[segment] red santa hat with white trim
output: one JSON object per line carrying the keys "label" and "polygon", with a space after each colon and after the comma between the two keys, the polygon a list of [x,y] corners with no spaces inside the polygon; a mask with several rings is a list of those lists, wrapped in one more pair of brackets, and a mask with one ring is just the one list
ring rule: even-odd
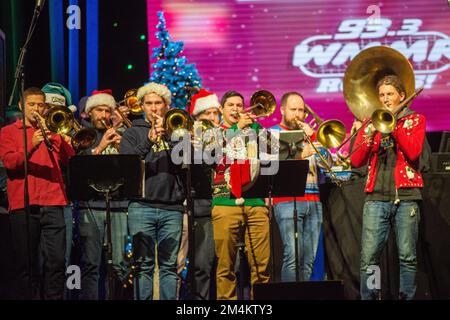
{"label": "red santa hat with white trim", "polygon": [[218,98],[217,95],[204,89],[201,89],[198,93],[193,96],[191,100],[191,113],[194,117],[195,116],[205,111],[210,108],[218,108],[220,107],[220,103]]}
{"label": "red santa hat with white trim", "polygon": [[116,107],[116,102],[113,96],[112,95],[112,91],[108,89],[106,90],[94,90],[91,95],[88,99],[86,103],[85,112],[88,113],[92,108],[103,105],[110,107],[113,111]]}

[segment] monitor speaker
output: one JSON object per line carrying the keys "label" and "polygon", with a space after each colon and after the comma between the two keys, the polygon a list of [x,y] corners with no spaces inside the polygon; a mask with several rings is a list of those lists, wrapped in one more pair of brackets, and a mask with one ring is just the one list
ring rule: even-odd
{"label": "monitor speaker", "polygon": [[259,284],[254,284],[254,299],[257,300],[344,300],[344,290],[343,281],[306,281],[304,282],[279,282]]}

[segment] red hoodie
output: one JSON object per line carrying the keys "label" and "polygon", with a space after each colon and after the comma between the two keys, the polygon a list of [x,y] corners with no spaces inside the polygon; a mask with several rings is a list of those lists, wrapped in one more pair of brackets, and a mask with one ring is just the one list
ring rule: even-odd
{"label": "red hoodie", "polygon": [[[69,158],[75,154],[73,149],[60,135],[52,134],[49,140],[52,142],[54,150],[50,153],[45,144],[41,143],[35,148],[32,144],[32,138],[35,130],[32,126],[26,128],[27,134],[27,147],[29,155],[28,176],[29,198],[30,205],[47,206],[64,206],[68,204],[60,164],[67,165]],[[21,120],[16,122],[3,128],[0,133],[0,155],[7,173],[7,191],[10,211],[24,208],[24,159],[23,136],[23,128]]]}

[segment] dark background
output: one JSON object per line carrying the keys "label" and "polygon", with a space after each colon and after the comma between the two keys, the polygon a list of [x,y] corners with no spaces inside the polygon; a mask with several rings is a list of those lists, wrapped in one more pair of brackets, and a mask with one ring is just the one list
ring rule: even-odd
{"label": "dark background", "polygon": [[[128,89],[141,86],[149,78],[148,69],[147,27],[146,4],[145,0],[123,1],[99,0],[99,89],[111,88],[116,99],[121,100]],[[15,66],[19,54],[19,50],[24,42],[32,16],[36,1],[24,0],[7,0],[0,2],[0,29],[6,34],[6,98],[0,101],[1,111],[3,113],[12,88]],[[49,13],[50,1],[46,1],[45,6],[41,14],[25,60],[25,87],[35,86],[40,87],[51,80],[50,32]],[[81,0],[79,4],[82,18],[80,34],[80,98],[88,94],[85,87],[86,69],[85,71],[86,53],[85,40],[86,36],[85,19],[85,5],[87,0]],[[65,29],[66,76],[68,73],[68,30]],[[12,12],[12,2],[18,12],[16,20]],[[69,4],[68,0],[63,0],[65,10]],[[126,69],[128,64],[132,64],[134,68],[130,70]],[[64,26],[69,15],[64,13]],[[147,35],[145,40],[140,39],[140,35]],[[63,85],[67,85],[67,78]]]}

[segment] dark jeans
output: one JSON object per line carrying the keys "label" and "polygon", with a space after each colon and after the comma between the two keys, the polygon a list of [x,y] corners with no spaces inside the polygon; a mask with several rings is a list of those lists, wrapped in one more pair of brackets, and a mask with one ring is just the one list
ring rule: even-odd
{"label": "dark jeans", "polygon": [[[80,220],[79,225],[82,248],[82,266],[81,289],[80,300],[99,300],[99,287],[104,285],[99,283],[102,258],[104,253],[104,245],[106,242],[106,214],[105,210],[101,210],[86,208],[80,209]],[[115,275],[121,282],[125,273],[124,264],[125,249],[127,232],[127,216],[126,209],[111,209],[111,219],[112,253],[113,259],[112,263]]]}
{"label": "dark jeans", "polygon": [[[29,292],[29,285],[30,274],[29,269],[26,220],[25,210],[17,210],[12,212],[10,216],[11,234],[11,240],[14,260],[13,262],[14,280],[13,291],[12,295],[13,299],[28,299],[39,298],[39,288],[43,294],[43,298],[48,300],[63,299],[65,283],[65,262],[66,234],[63,207],[57,206],[46,207],[32,206],[30,216],[30,237],[32,260],[32,272],[33,292]],[[39,246],[43,254],[42,283],[39,272]],[[41,289],[41,282],[43,286]]]}
{"label": "dark jeans", "polygon": [[195,229],[195,270],[194,281],[195,281],[197,297],[192,297],[195,299],[199,299],[211,300],[210,296],[211,278],[213,275],[212,271],[215,259],[215,250],[211,217],[194,217]]}

